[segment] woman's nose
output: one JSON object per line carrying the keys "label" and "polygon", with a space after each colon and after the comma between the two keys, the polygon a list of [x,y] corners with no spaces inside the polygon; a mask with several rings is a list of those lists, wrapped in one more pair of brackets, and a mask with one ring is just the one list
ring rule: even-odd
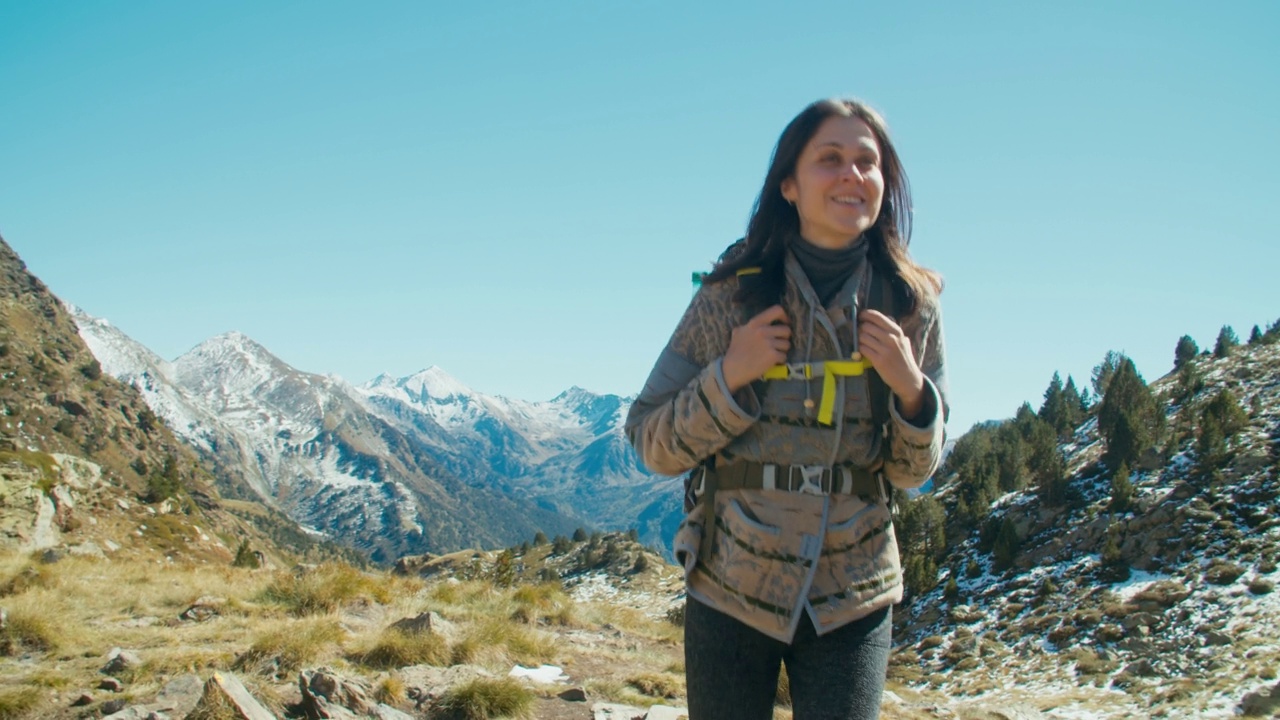
{"label": "woman's nose", "polygon": [[847,176],[856,181],[862,181],[863,175],[858,167],[856,163],[850,163],[843,166],[841,170],[841,179],[845,178]]}

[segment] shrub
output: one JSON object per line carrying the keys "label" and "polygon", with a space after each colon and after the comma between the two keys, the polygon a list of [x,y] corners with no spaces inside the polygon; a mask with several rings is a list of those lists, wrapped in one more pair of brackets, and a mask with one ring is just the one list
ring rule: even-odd
{"label": "shrub", "polygon": [[533,693],[516,680],[510,678],[494,679],[479,678],[468,683],[452,688],[441,697],[438,708],[446,714],[460,720],[488,720],[499,717],[518,718],[530,718],[535,697]]}
{"label": "shrub", "polygon": [[236,567],[245,568],[256,569],[260,567],[260,562],[258,556],[253,551],[247,539],[242,541],[237,549],[235,557],[232,564]]}
{"label": "shrub", "polygon": [[1245,569],[1236,564],[1224,561],[1216,561],[1204,572],[1204,579],[1208,582],[1215,585],[1228,585],[1234,582],[1245,573]]}

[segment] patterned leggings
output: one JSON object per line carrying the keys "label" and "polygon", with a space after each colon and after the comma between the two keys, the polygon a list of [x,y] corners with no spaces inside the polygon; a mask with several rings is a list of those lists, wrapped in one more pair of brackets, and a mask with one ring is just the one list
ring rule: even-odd
{"label": "patterned leggings", "polygon": [[685,653],[689,720],[771,720],[780,664],[786,662],[795,720],[877,720],[879,713],[891,643],[891,610],[889,606],[819,637],[806,612],[791,645],[777,641],[695,600],[688,599],[685,620]]}

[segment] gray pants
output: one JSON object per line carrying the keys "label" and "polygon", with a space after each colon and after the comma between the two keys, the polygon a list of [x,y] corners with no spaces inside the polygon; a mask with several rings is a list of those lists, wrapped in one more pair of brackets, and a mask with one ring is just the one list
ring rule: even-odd
{"label": "gray pants", "polygon": [[819,637],[806,613],[790,646],[778,641],[692,599],[687,601],[685,624],[685,648],[687,691],[690,720],[769,720],[772,716],[780,664],[786,662],[795,720],[874,720],[878,718],[890,651],[891,633],[891,609],[887,607]]}

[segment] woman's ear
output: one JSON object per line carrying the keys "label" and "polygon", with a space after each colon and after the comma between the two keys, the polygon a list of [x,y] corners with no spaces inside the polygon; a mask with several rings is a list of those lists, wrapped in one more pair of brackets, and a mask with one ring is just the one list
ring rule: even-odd
{"label": "woman's ear", "polygon": [[782,195],[787,202],[794,205],[797,199],[796,194],[796,184],[793,178],[788,178],[783,180],[780,186]]}

